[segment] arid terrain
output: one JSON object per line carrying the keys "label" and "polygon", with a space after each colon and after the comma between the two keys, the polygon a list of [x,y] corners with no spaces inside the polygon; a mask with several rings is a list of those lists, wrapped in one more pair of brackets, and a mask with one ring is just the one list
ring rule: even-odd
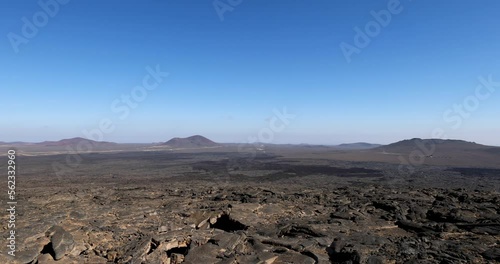
{"label": "arid terrain", "polygon": [[[32,144],[21,143],[0,145],[0,170],[7,171],[6,150],[13,148],[17,151],[16,165],[17,176],[16,257],[9,257],[5,246],[1,247],[0,263],[263,263],[267,264],[302,263],[500,263],[500,148],[461,141],[429,141],[414,139],[383,146],[360,143],[340,146],[219,144],[194,136],[187,140],[179,139],[157,144],[123,144],[86,142],[93,148],[75,152],[82,139]],[[411,161],[419,145],[435,149],[416,164],[401,166],[401,159]],[[4,225],[3,238],[6,242],[9,235]],[[2,204],[7,202],[7,191],[5,187]],[[5,224],[10,216],[6,213],[2,217]]]}

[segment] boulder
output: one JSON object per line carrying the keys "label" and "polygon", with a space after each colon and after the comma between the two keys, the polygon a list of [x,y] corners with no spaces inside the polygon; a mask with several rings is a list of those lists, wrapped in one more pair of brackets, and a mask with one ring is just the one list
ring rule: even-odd
{"label": "boulder", "polygon": [[75,247],[75,242],[72,235],[61,227],[54,225],[50,229],[46,231],[45,235],[50,238],[50,243],[43,250],[52,255],[55,260],[59,260],[71,251]]}

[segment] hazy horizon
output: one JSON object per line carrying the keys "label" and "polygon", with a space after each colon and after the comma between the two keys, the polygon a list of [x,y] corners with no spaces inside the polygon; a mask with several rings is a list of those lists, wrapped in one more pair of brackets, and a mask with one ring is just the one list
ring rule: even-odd
{"label": "hazy horizon", "polygon": [[[416,139],[414,138],[406,138],[395,141],[389,142],[378,142],[356,141],[347,142],[331,143],[324,144],[318,143],[312,143],[302,142],[298,143],[292,142],[284,142],[280,143],[276,142],[269,142],[269,144],[285,144],[298,145],[302,144],[311,145],[338,146],[336,145],[347,144],[366,143],[373,144],[386,145],[399,142],[399,141]],[[192,136],[205,136],[201,135],[192,135],[188,136],[176,137],[169,138],[165,140],[155,141],[147,141],[127,142],[105,141],[106,142],[121,144],[155,144],[164,143],[169,140],[175,138],[184,138]],[[46,142],[55,142],[63,140],[71,139],[80,138],[80,137],[68,137],[70,138],[65,138],[50,140],[24,141],[6,141],[0,140],[0,142],[7,143],[25,143],[34,144]],[[233,141],[231,142],[227,141],[223,141],[213,140],[214,142],[222,144],[250,144],[261,143],[268,144],[265,142],[260,142],[256,141],[252,142],[248,141]],[[500,145],[493,145],[485,144],[481,142],[473,141],[467,141],[470,142],[490,146],[500,147]],[[439,139],[437,138],[417,138],[422,140],[435,139]],[[465,140],[449,138],[444,140]],[[86,139],[90,138],[81,137],[81,138]],[[206,139],[212,140],[210,137]]]}
{"label": "hazy horizon", "polygon": [[500,17],[497,13],[500,3],[491,0],[482,2],[384,1],[315,1],[241,1],[233,6],[214,6],[215,1],[192,1],[170,1],[61,1],[57,7],[45,7],[36,2],[11,2],[2,11],[0,27],[4,37],[1,43],[0,80],[2,115],[0,141],[17,141],[36,142],[86,136],[86,132],[101,131],[103,141],[137,143],[163,142],[171,138],[199,134],[217,142],[238,143],[257,141],[280,144],[336,144],[358,142],[385,144],[413,138],[452,138],[500,147],[500,57],[498,28]]}

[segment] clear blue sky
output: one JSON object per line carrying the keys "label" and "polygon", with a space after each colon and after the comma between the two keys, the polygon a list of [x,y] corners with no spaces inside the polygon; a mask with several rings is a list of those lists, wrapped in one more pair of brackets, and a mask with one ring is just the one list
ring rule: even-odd
{"label": "clear blue sky", "polygon": [[[341,42],[354,46],[355,26],[364,31],[366,25],[376,20],[370,11],[388,10],[389,1],[275,0],[243,0],[220,18],[211,0],[79,1],[73,0],[65,4],[43,25],[43,8],[35,1],[4,1],[0,10],[0,90],[0,141],[41,141],[83,136],[82,130],[98,129],[100,120],[110,119],[115,130],[104,134],[104,140],[120,142],[152,142],[165,141],[172,137],[201,134],[220,142],[244,142],[264,131],[269,131],[274,109],[284,109],[297,116],[282,130],[273,132],[273,143],[308,143],[331,144],[361,141],[385,143],[416,137],[430,138],[433,129],[444,129],[447,138],[457,138],[500,146],[500,86],[493,90],[481,89],[482,100],[474,94],[481,75],[500,83],[500,1],[490,0],[478,2],[462,1],[401,0],[398,14],[392,14],[390,22],[371,38],[370,44],[352,55],[348,64],[341,48]],[[113,102],[132,91],[149,72],[145,68],[157,66],[171,74],[155,89],[147,92],[147,97],[127,114],[111,110]],[[35,14],[39,25],[37,34],[17,43],[18,52],[12,47],[12,33],[23,38],[24,16],[31,23]],[[467,97],[473,104],[466,111],[467,119],[453,109],[453,104],[463,104]]]}

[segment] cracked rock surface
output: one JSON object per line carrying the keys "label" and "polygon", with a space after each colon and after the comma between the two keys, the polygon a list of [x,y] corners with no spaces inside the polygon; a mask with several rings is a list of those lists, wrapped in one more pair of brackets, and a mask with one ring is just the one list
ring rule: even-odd
{"label": "cracked rock surface", "polygon": [[[388,174],[391,168],[381,168],[381,164],[363,165],[370,177],[360,170],[355,170],[350,178],[348,170],[332,170],[335,176],[316,171],[304,173],[304,163],[290,178],[268,169],[275,163],[257,166],[269,170],[261,176],[244,176],[217,165],[224,161],[224,157],[201,161],[184,159],[186,176],[152,176],[123,174],[123,178],[104,172],[109,169],[99,162],[80,176],[81,171],[62,179],[35,173],[29,174],[19,187],[16,258],[9,258],[3,247],[0,263],[243,263],[448,263],[496,263],[500,261],[500,196],[496,189],[488,189],[433,186],[428,182],[394,185],[381,181],[381,177]],[[440,169],[428,168],[424,171],[431,176]],[[213,178],[218,172],[230,175],[220,178]],[[250,162],[278,162],[265,159],[260,161],[254,159]],[[175,162],[175,171],[180,174],[179,164]],[[201,176],[196,176],[197,165]],[[46,165],[39,165],[42,172]],[[354,168],[361,164],[349,164]]]}

